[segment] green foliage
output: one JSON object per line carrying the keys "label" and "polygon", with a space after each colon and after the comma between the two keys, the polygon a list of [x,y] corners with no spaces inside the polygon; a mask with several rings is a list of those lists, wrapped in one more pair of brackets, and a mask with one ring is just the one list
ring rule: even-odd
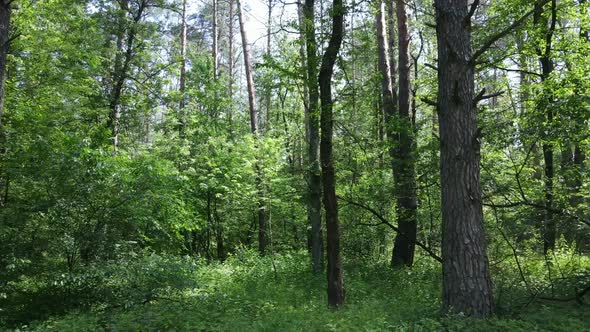
{"label": "green foliage", "polygon": [[[391,271],[387,263],[394,234],[369,212],[340,203],[341,241],[349,303],[338,311],[326,309],[325,276],[311,274],[305,249],[309,228],[305,212],[307,160],[301,44],[286,32],[273,33],[273,50],[254,66],[262,137],[252,137],[236,51],[230,60],[227,47],[227,2],[219,1],[219,77],[215,78],[211,51],[210,3],[193,9],[189,18],[185,107],[180,109],[179,1],[148,0],[148,8],[137,22],[131,17],[140,2],[131,0],[127,13],[116,0],[43,0],[14,2],[14,39],[10,45],[5,105],[0,132],[0,324],[24,330],[88,331],[93,330],[158,330],[463,331],[588,331],[587,307],[568,300],[590,283],[588,210],[590,198],[588,161],[574,162],[574,154],[590,156],[588,128],[590,96],[590,44],[581,37],[580,28],[589,28],[588,8],[573,0],[558,1],[559,25],[553,36],[552,58],[557,69],[541,83],[538,73],[538,48],[545,45],[544,24],[535,25],[532,18],[493,45],[477,65],[476,87],[490,93],[503,90],[505,94],[479,102],[478,122],[482,130],[482,187],[490,257],[499,316],[485,321],[440,316],[440,267],[418,249],[415,268]],[[388,151],[395,143],[382,133],[387,126],[400,131],[399,123],[383,123],[373,15],[361,0],[350,7],[346,39],[334,73],[335,119],[334,151],[338,195],[369,205],[395,225],[392,161]],[[411,11],[412,54],[416,59],[412,88],[416,98],[415,146],[418,193],[418,239],[437,253],[441,240],[438,122],[433,106],[438,86],[431,0],[418,1]],[[532,9],[530,1],[502,1],[482,5],[473,17],[474,49]],[[554,147],[554,216],[561,236],[556,252],[541,258],[545,175],[542,145]],[[135,39],[121,91],[121,143],[114,155],[108,123],[113,87],[131,30]],[[256,247],[259,188],[268,214],[270,245],[269,256],[259,257],[252,248]],[[330,27],[327,7],[316,24],[319,49]],[[553,121],[547,120],[546,110],[554,111]]]}
{"label": "green foliage", "polygon": [[[303,330],[326,331],[384,331],[388,330],[405,331],[506,331],[588,331],[590,327],[584,314],[586,308],[575,305],[533,302],[524,308],[513,305],[514,312],[484,321],[457,317],[447,317],[439,315],[440,299],[440,267],[430,260],[420,257],[413,269],[392,270],[383,263],[347,265],[346,287],[349,301],[341,310],[333,311],[325,306],[324,276],[309,273],[307,254],[297,253],[259,257],[253,250],[237,250],[225,263],[206,265],[189,260],[151,255],[135,257],[124,257],[117,263],[92,267],[83,275],[57,279],[61,289],[70,289],[71,296],[79,297],[88,289],[97,289],[85,297],[94,302],[85,310],[74,310],[64,316],[30,323],[24,330],[45,331],[106,330],[124,331],[133,330],[155,331],[160,330],[188,331],[193,330],[219,331],[228,330],[271,331],[299,331]],[[510,291],[517,294],[522,287],[518,286]]]}
{"label": "green foliage", "polygon": [[74,310],[94,310],[98,312],[109,311],[118,308],[124,309],[150,302],[157,298],[175,295],[184,290],[197,287],[198,283],[195,273],[199,263],[191,259],[145,253],[131,254],[127,252],[115,260],[87,265],[73,272],[62,273],[58,270],[50,271],[35,277],[22,277],[6,285],[0,298],[0,307],[3,313],[1,323],[10,326],[21,325],[27,322],[65,313]]}

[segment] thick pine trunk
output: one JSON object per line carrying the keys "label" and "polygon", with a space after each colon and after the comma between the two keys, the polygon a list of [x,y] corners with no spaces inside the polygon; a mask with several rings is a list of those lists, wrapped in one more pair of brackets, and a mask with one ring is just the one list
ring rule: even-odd
{"label": "thick pine trunk", "polygon": [[314,273],[319,273],[323,271],[324,265],[322,225],[321,214],[321,171],[319,157],[320,132],[319,123],[319,91],[317,77],[318,79],[318,63],[317,48],[315,34],[315,23],[314,0],[305,0],[303,8],[303,16],[305,41],[306,69],[307,78],[306,83],[308,94],[307,135],[308,143],[308,160],[309,164],[307,172],[308,180],[308,218],[311,228],[311,244],[312,266]]}
{"label": "thick pine trunk", "polygon": [[397,139],[397,145],[393,162],[395,175],[395,189],[398,225],[401,234],[396,235],[392,257],[392,266],[398,266],[404,265],[409,266],[413,265],[417,227],[417,204],[415,170],[414,153],[413,149],[414,143],[414,134],[411,110],[411,95],[410,69],[411,65],[410,50],[410,35],[408,29],[408,23],[407,6],[404,0],[396,0],[396,10],[398,33],[398,50],[399,78],[398,109],[399,115],[398,120],[400,124]]}
{"label": "thick pine trunk", "polygon": [[476,112],[474,104],[474,67],[472,63],[471,34],[467,0],[435,0],[438,52],[438,108],[440,132],[442,209],[443,310],[478,317],[486,317],[493,314],[494,308],[483,218],[480,182],[480,135],[476,121]]}
{"label": "thick pine trunk", "polygon": [[322,171],[323,189],[323,198],[326,215],[328,271],[327,275],[328,283],[328,303],[330,307],[337,308],[344,304],[345,296],[340,249],[340,235],[338,215],[338,207],[335,188],[335,175],[332,138],[333,132],[333,102],[331,94],[331,82],[335,63],[342,43],[343,35],[344,8],[342,0],[334,0],[332,11],[332,34],[325,52],[323,56],[318,78],[321,104],[321,132],[320,155]]}
{"label": "thick pine trunk", "polygon": [[[243,53],[247,83],[248,96],[250,116],[250,123],[251,131],[254,136],[255,140],[259,140],[258,123],[258,112],[256,102],[256,95],[253,77],[253,71],[251,61],[251,55],[249,45],[247,40],[241,4],[241,0],[236,0],[237,9],[237,13],[239,21],[243,49]],[[259,160],[256,165],[256,174],[257,172],[256,184],[258,192],[257,210],[258,218],[258,233],[259,251],[261,254],[265,254],[268,243],[266,214],[266,210],[264,200],[264,194],[262,169]]]}

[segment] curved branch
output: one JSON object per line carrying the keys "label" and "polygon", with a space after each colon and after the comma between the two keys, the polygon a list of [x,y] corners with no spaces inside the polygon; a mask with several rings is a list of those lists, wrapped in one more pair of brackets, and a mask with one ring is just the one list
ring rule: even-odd
{"label": "curved branch", "polygon": [[[504,37],[521,25],[525,22],[528,17],[534,14],[536,9],[532,9],[517,20],[513,22],[510,26],[490,37],[483,45],[483,46],[476,51],[471,58],[470,63],[475,64],[478,58],[484,54],[495,42]],[[542,0],[540,4],[541,6],[550,1],[548,0]]]}
{"label": "curved branch", "polygon": [[437,261],[442,264],[442,258],[435,253],[423,243],[419,241],[412,239],[404,233],[391,223],[375,210],[370,207],[337,195],[338,199],[343,201],[347,203],[361,208],[366,210],[370,212],[382,222],[375,224],[362,224],[365,225],[375,226],[383,224],[386,225],[406,239],[412,242],[419,247],[425,251],[431,257]]}

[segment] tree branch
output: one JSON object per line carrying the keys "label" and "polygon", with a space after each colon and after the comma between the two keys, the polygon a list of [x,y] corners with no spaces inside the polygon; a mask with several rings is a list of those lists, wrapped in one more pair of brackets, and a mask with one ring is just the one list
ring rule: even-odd
{"label": "tree branch", "polygon": [[[484,54],[495,42],[507,35],[526,21],[526,19],[534,13],[535,9],[528,12],[519,19],[514,22],[509,26],[491,37],[484,43],[482,47],[477,50],[472,56],[469,63],[475,64],[478,58]],[[543,0],[541,4],[542,6],[550,0]]]}
{"label": "tree branch", "polygon": [[429,63],[425,63],[424,66],[432,69],[438,71],[438,67],[434,65]]}
{"label": "tree branch", "polygon": [[465,19],[465,24],[468,25],[470,24],[471,20],[471,19],[475,13],[479,5],[479,0],[475,0],[472,4],[469,12]]}
{"label": "tree branch", "polygon": [[519,69],[515,69],[502,67],[495,65],[492,66],[492,67],[503,71],[512,72],[521,73],[538,77],[541,77],[542,75],[538,73],[530,71]]}
{"label": "tree branch", "polygon": [[401,231],[376,211],[370,207],[364,205],[342,197],[341,196],[337,196],[338,199],[350,204],[361,208],[366,210],[370,212],[381,221],[379,224],[371,224],[371,226],[375,226],[383,224],[386,225],[396,232],[428,253],[428,255],[437,261],[442,263],[442,258],[440,257],[425,245],[419,241],[411,238]]}
{"label": "tree branch", "polygon": [[563,298],[543,297],[539,297],[539,299],[543,300],[561,302],[567,302],[574,301],[574,300],[581,304],[584,303],[582,299],[586,294],[590,292],[590,285],[586,285],[588,286],[582,290],[578,292],[573,296],[568,298]]}
{"label": "tree branch", "polygon": [[428,105],[435,107],[439,106],[438,105],[437,101],[432,100],[426,97],[419,98],[422,100],[422,101]]}
{"label": "tree branch", "polygon": [[526,206],[535,208],[539,209],[543,209],[550,212],[569,217],[574,219],[590,227],[590,221],[578,216],[572,214],[566,211],[554,208],[550,208],[543,205],[532,202],[528,201],[510,202],[505,204],[483,203],[483,205],[488,207],[495,208],[510,208],[522,206]]}
{"label": "tree branch", "polygon": [[474,104],[476,104],[481,101],[487,99],[493,98],[501,95],[504,94],[504,91],[500,91],[487,95],[483,94],[485,93],[485,89],[481,89],[483,90],[474,98]]}

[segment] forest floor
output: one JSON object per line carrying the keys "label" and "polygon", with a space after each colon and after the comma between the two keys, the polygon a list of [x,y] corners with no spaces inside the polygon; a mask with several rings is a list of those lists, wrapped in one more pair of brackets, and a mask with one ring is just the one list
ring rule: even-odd
{"label": "forest floor", "polygon": [[[520,282],[510,279],[516,276],[511,272],[494,271],[501,278],[495,278],[498,317],[483,321],[440,315],[440,268],[427,257],[419,257],[415,268],[393,271],[384,263],[365,264],[348,262],[345,271],[347,304],[339,310],[331,310],[326,307],[325,275],[312,275],[309,271],[308,258],[304,253],[261,258],[250,252],[243,252],[230,258],[226,263],[207,264],[186,259],[167,258],[155,255],[141,256],[109,266],[100,266],[100,277],[86,270],[85,275],[35,287],[35,291],[21,292],[28,295],[27,299],[15,297],[12,309],[3,309],[4,313],[13,314],[12,330],[54,331],[568,331],[590,331],[590,306],[577,303],[530,300]],[[35,321],[15,324],[20,309],[20,315],[39,315]],[[52,314],[50,309],[62,305],[66,309],[58,315]],[[38,304],[30,296],[36,292],[40,294],[44,304]],[[67,284],[68,292],[57,296],[55,290]],[[69,308],[62,302],[72,300]]]}

